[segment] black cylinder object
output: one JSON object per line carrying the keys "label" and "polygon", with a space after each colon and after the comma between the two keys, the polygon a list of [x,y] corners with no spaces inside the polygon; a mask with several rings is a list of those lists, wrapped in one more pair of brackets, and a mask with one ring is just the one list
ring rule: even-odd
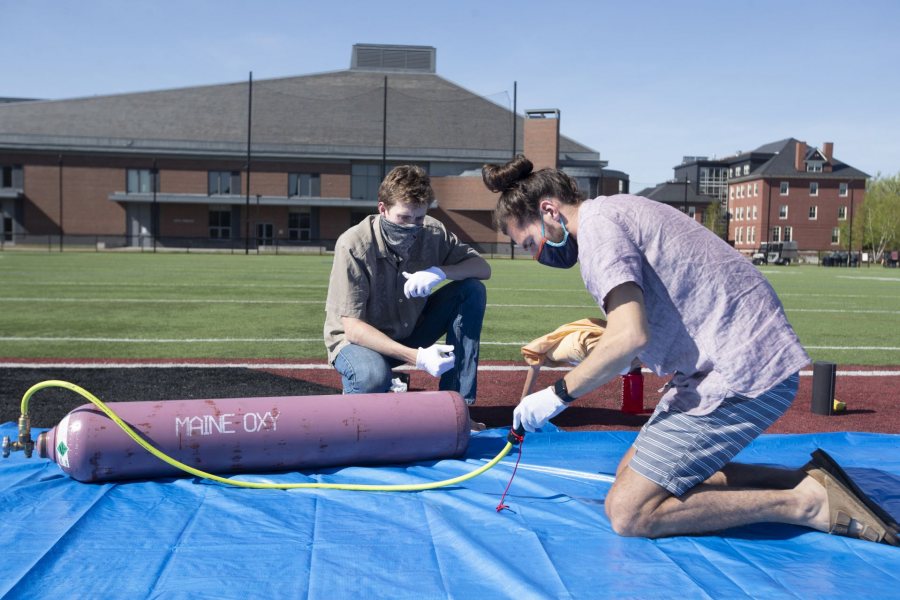
{"label": "black cylinder object", "polygon": [[833,414],[833,404],[835,393],[836,366],[834,363],[822,362],[816,361],[813,365],[812,397],[811,408],[812,413],[827,416]]}

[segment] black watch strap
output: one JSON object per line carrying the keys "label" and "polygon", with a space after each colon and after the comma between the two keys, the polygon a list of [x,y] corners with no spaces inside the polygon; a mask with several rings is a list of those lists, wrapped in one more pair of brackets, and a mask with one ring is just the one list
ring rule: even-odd
{"label": "black watch strap", "polygon": [[564,403],[569,404],[576,399],[569,394],[564,378],[560,378],[560,379],[556,381],[553,387],[555,393]]}

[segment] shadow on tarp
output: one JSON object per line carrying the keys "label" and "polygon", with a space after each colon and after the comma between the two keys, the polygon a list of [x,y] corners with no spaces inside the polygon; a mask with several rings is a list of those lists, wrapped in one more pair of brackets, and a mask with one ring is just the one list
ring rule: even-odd
{"label": "shadow on tarp", "polygon": [[[520,468],[507,497],[511,511],[494,510],[513,468],[514,453],[483,475],[453,487],[417,493],[366,493],[322,490],[249,490],[204,483],[192,478],[109,484],[80,484],[63,475],[55,464],[18,453],[0,462],[0,541],[5,553],[0,565],[0,596],[21,597],[36,594],[113,598],[375,597],[380,598],[522,598],[671,597],[675,589],[681,597],[845,597],[863,590],[868,597],[892,597],[900,584],[900,548],[832,536],[798,527],[764,524],[733,529],[718,535],[674,537],[656,540],[617,537],[602,511],[617,462],[633,441],[635,432],[608,432],[546,432],[526,436]],[[896,516],[900,510],[900,435],[840,433],[800,435],[762,435],[737,457],[743,462],[800,467],[816,447],[825,448],[872,497]],[[465,460],[446,460],[391,467],[348,467],[315,473],[244,475],[243,479],[286,482],[318,480],[383,483],[447,479],[481,466],[504,446],[506,429],[475,434]],[[0,425],[0,435],[16,435],[13,423]]]}

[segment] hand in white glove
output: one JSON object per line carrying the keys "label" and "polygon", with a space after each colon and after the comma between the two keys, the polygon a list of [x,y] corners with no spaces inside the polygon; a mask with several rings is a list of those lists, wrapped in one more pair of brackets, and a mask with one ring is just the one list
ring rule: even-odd
{"label": "hand in white glove", "polygon": [[513,421],[513,429],[517,430],[522,427],[529,432],[533,432],[545,425],[547,421],[562,412],[567,406],[554,392],[553,387],[548,387],[523,398],[514,410]]}
{"label": "hand in white glove", "polygon": [[445,274],[439,267],[431,267],[425,270],[416,272],[411,274],[407,272],[402,273],[407,279],[404,288],[404,293],[407,298],[422,297],[427,297],[435,286],[446,278]]}
{"label": "hand in white glove", "polygon": [[416,368],[427,372],[434,377],[440,376],[454,367],[455,358],[453,352],[453,346],[444,344],[435,344],[426,348],[419,347],[416,360]]}

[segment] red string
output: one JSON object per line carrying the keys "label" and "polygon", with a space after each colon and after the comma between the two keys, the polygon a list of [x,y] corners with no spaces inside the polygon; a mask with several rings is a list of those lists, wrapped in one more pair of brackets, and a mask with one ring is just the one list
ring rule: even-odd
{"label": "red string", "polygon": [[504,509],[510,509],[510,507],[503,502],[511,485],[514,478],[522,456],[522,450],[524,443],[524,436],[520,436],[514,433],[516,432],[511,432],[513,436],[515,436],[518,442],[518,456],[514,468],[507,485],[496,508],[496,512],[500,512]]}

